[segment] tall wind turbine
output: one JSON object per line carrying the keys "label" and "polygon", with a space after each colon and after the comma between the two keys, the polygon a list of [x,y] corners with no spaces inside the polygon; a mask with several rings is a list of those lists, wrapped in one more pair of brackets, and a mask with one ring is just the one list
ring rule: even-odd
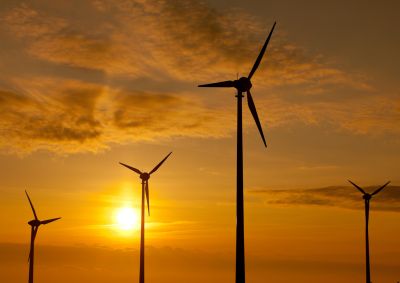
{"label": "tall wind turbine", "polygon": [[365,230],[365,234],[366,254],[366,283],[371,283],[370,278],[370,265],[369,246],[369,218],[370,200],[373,196],[377,194],[387,186],[390,182],[390,181],[374,191],[373,193],[367,193],[360,187],[351,181],[347,180],[363,194],[363,198],[365,203],[365,224],[366,222]]}
{"label": "tall wind turbine", "polygon": [[149,188],[148,181],[151,175],[158,170],[158,169],[172,153],[171,151],[167,156],[148,173],[146,172],[141,172],[140,170],[120,162],[120,164],[137,173],[142,181],[142,192],[141,215],[141,231],[140,254],[140,264],[139,283],[144,283],[144,219],[145,211],[144,213],[145,202],[144,200],[146,195],[148,211],[148,215],[150,216],[149,200]]}
{"label": "tall wind turbine", "polygon": [[28,194],[26,190],[25,192],[31,207],[35,219],[28,222],[28,223],[31,227],[31,239],[30,243],[29,264],[29,283],[33,283],[33,279],[34,261],[34,243],[37,233],[39,226],[43,224],[44,225],[60,219],[61,217],[44,220],[43,221],[39,220],[35,211],[34,207]]}
{"label": "tall wind turbine", "polygon": [[277,22],[275,22],[258,56],[248,76],[232,81],[225,81],[214,83],[199,85],[199,87],[237,88],[237,147],[237,209],[236,244],[236,283],[245,283],[245,263],[244,240],[244,220],[243,197],[243,148],[242,125],[242,100],[243,96],[242,93],[246,92],[248,105],[256,124],[264,144],[266,148],[267,146],[265,139],[252,96],[250,90],[252,86],[251,79],[259,66],[271,37]]}

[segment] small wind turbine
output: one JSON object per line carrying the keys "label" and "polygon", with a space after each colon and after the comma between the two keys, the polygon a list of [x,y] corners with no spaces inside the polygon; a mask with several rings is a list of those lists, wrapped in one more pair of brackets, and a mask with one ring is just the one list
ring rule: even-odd
{"label": "small wind turbine", "polygon": [[370,200],[373,196],[377,194],[387,186],[390,182],[389,180],[386,184],[385,184],[377,189],[372,193],[367,193],[360,187],[351,181],[347,180],[363,194],[363,198],[365,203],[365,224],[366,222],[365,230],[365,234],[366,254],[366,283],[371,283],[370,278],[370,265],[369,246],[369,218]]}
{"label": "small wind turbine", "polygon": [[28,222],[28,223],[31,227],[31,232],[30,251],[28,260],[29,262],[29,283],[33,283],[33,279],[34,261],[34,243],[37,233],[39,226],[43,224],[44,225],[60,219],[61,217],[44,220],[43,221],[39,220],[36,213],[33,205],[27,192],[26,190],[25,192],[29,202],[32,209],[33,214],[35,218],[35,219]]}
{"label": "small wind turbine", "polygon": [[144,283],[144,213],[144,205],[145,207],[144,199],[146,194],[148,211],[148,215],[150,215],[149,202],[149,188],[148,181],[151,175],[152,174],[157,171],[160,166],[164,163],[166,159],[170,156],[172,152],[170,152],[167,156],[148,173],[146,172],[142,172],[139,170],[135,168],[120,162],[120,164],[137,173],[142,181],[142,192],[141,215],[141,232],[140,255],[140,268],[139,281],[140,283]]}
{"label": "small wind turbine", "polygon": [[256,124],[264,144],[266,148],[267,146],[265,139],[252,96],[250,90],[252,86],[251,79],[259,66],[271,37],[277,22],[275,22],[258,56],[248,76],[249,77],[242,77],[234,81],[224,81],[215,83],[199,85],[199,87],[208,87],[237,88],[237,160],[237,215],[236,238],[236,283],[245,283],[245,266],[244,243],[244,222],[243,199],[243,148],[242,125],[242,100],[243,96],[242,93],[246,92],[248,105]]}

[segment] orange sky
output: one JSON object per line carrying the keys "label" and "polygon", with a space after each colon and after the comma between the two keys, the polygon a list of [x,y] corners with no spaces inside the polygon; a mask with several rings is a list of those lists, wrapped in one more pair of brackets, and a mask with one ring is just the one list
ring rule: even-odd
{"label": "orange sky", "polygon": [[117,0],[57,1],[41,0],[25,2],[4,0],[0,4],[0,193],[1,220],[0,239],[0,282],[18,283],[27,281],[29,228],[26,223],[32,216],[23,190],[28,189],[40,218],[62,216],[62,220],[40,228],[37,239],[36,277],[38,282],[131,282],[138,279],[139,230],[122,232],[115,227],[115,213],[118,208],[130,206],[138,210],[140,203],[140,179],[117,162],[123,162],[148,171],[172,150],[172,155],[150,180],[151,216],[147,218],[146,245],[146,271],[148,282],[226,282],[234,280],[235,207],[235,141],[236,112],[234,90],[197,89],[199,83],[236,79],[236,74],[247,75],[272,24],[276,20],[277,26],[263,61],[253,81],[253,95],[269,147],[265,149],[245,103],[244,108],[244,146],[246,269],[248,282],[361,282],[364,278],[364,224],[361,195],[346,183],[348,178],[370,189],[391,179],[391,185],[371,202],[371,273],[373,282],[387,283],[400,281],[399,246],[400,177],[398,171],[400,131],[399,38],[398,1],[383,1],[371,4],[364,1],[280,1],[275,3],[259,0],[237,1],[205,1]]}

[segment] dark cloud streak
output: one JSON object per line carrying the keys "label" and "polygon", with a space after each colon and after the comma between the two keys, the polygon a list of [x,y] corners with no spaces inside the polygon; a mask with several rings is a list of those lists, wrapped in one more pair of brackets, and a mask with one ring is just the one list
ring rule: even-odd
{"label": "dark cloud streak", "polygon": [[[332,186],[323,188],[309,189],[277,190],[252,190],[248,192],[254,196],[258,196],[264,200],[267,204],[286,205],[322,206],[345,208],[348,209],[364,209],[364,202],[362,198],[362,194],[353,187],[341,186]],[[371,202],[371,208],[374,210],[400,212],[400,186],[389,186],[383,191],[374,197]],[[376,186],[366,187],[365,190],[371,192],[377,188]]]}

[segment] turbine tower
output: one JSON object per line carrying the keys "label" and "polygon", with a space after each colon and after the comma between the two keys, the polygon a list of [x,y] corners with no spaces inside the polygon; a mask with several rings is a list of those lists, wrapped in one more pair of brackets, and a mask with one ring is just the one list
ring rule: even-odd
{"label": "turbine tower", "polygon": [[373,196],[377,194],[387,186],[390,182],[389,180],[386,184],[385,184],[377,189],[372,193],[366,193],[365,190],[360,187],[351,181],[347,180],[363,194],[363,198],[365,203],[365,234],[366,256],[366,283],[371,283],[370,278],[370,266],[369,245],[369,217],[370,201],[372,197]]}
{"label": "turbine tower", "polygon": [[25,192],[29,202],[35,219],[28,222],[28,223],[31,227],[31,232],[30,251],[28,260],[29,262],[29,283],[33,283],[34,260],[34,244],[37,233],[39,226],[43,224],[44,225],[60,219],[61,217],[44,220],[42,221],[38,219],[36,212],[29,196],[26,190]]}
{"label": "turbine tower", "polygon": [[144,283],[144,227],[144,220],[145,194],[146,196],[148,210],[148,214],[150,217],[149,198],[149,188],[148,181],[151,175],[158,170],[158,169],[172,153],[171,151],[167,156],[148,173],[146,172],[142,172],[135,168],[120,162],[120,164],[133,171],[137,173],[142,181],[142,191],[141,214],[141,231],[140,254],[140,266],[139,279],[139,283]]}
{"label": "turbine tower", "polygon": [[237,88],[237,168],[237,208],[236,215],[237,213],[236,236],[236,283],[245,283],[245,262],[244,239],[244,219],[243,196],[243,146],[242,123],[242,100],[243,96],[242,93],[246,92],[248,105],[256,124],[264,144],[266,148],[267,146],[265,139],[252,96],[250,90],[252,86],[251,79],[259,66],[271,37],[277,22],[275,22],[258,56],[248,76],[232,81],[225,81],[214,83],[199,85],[198,87]]}

